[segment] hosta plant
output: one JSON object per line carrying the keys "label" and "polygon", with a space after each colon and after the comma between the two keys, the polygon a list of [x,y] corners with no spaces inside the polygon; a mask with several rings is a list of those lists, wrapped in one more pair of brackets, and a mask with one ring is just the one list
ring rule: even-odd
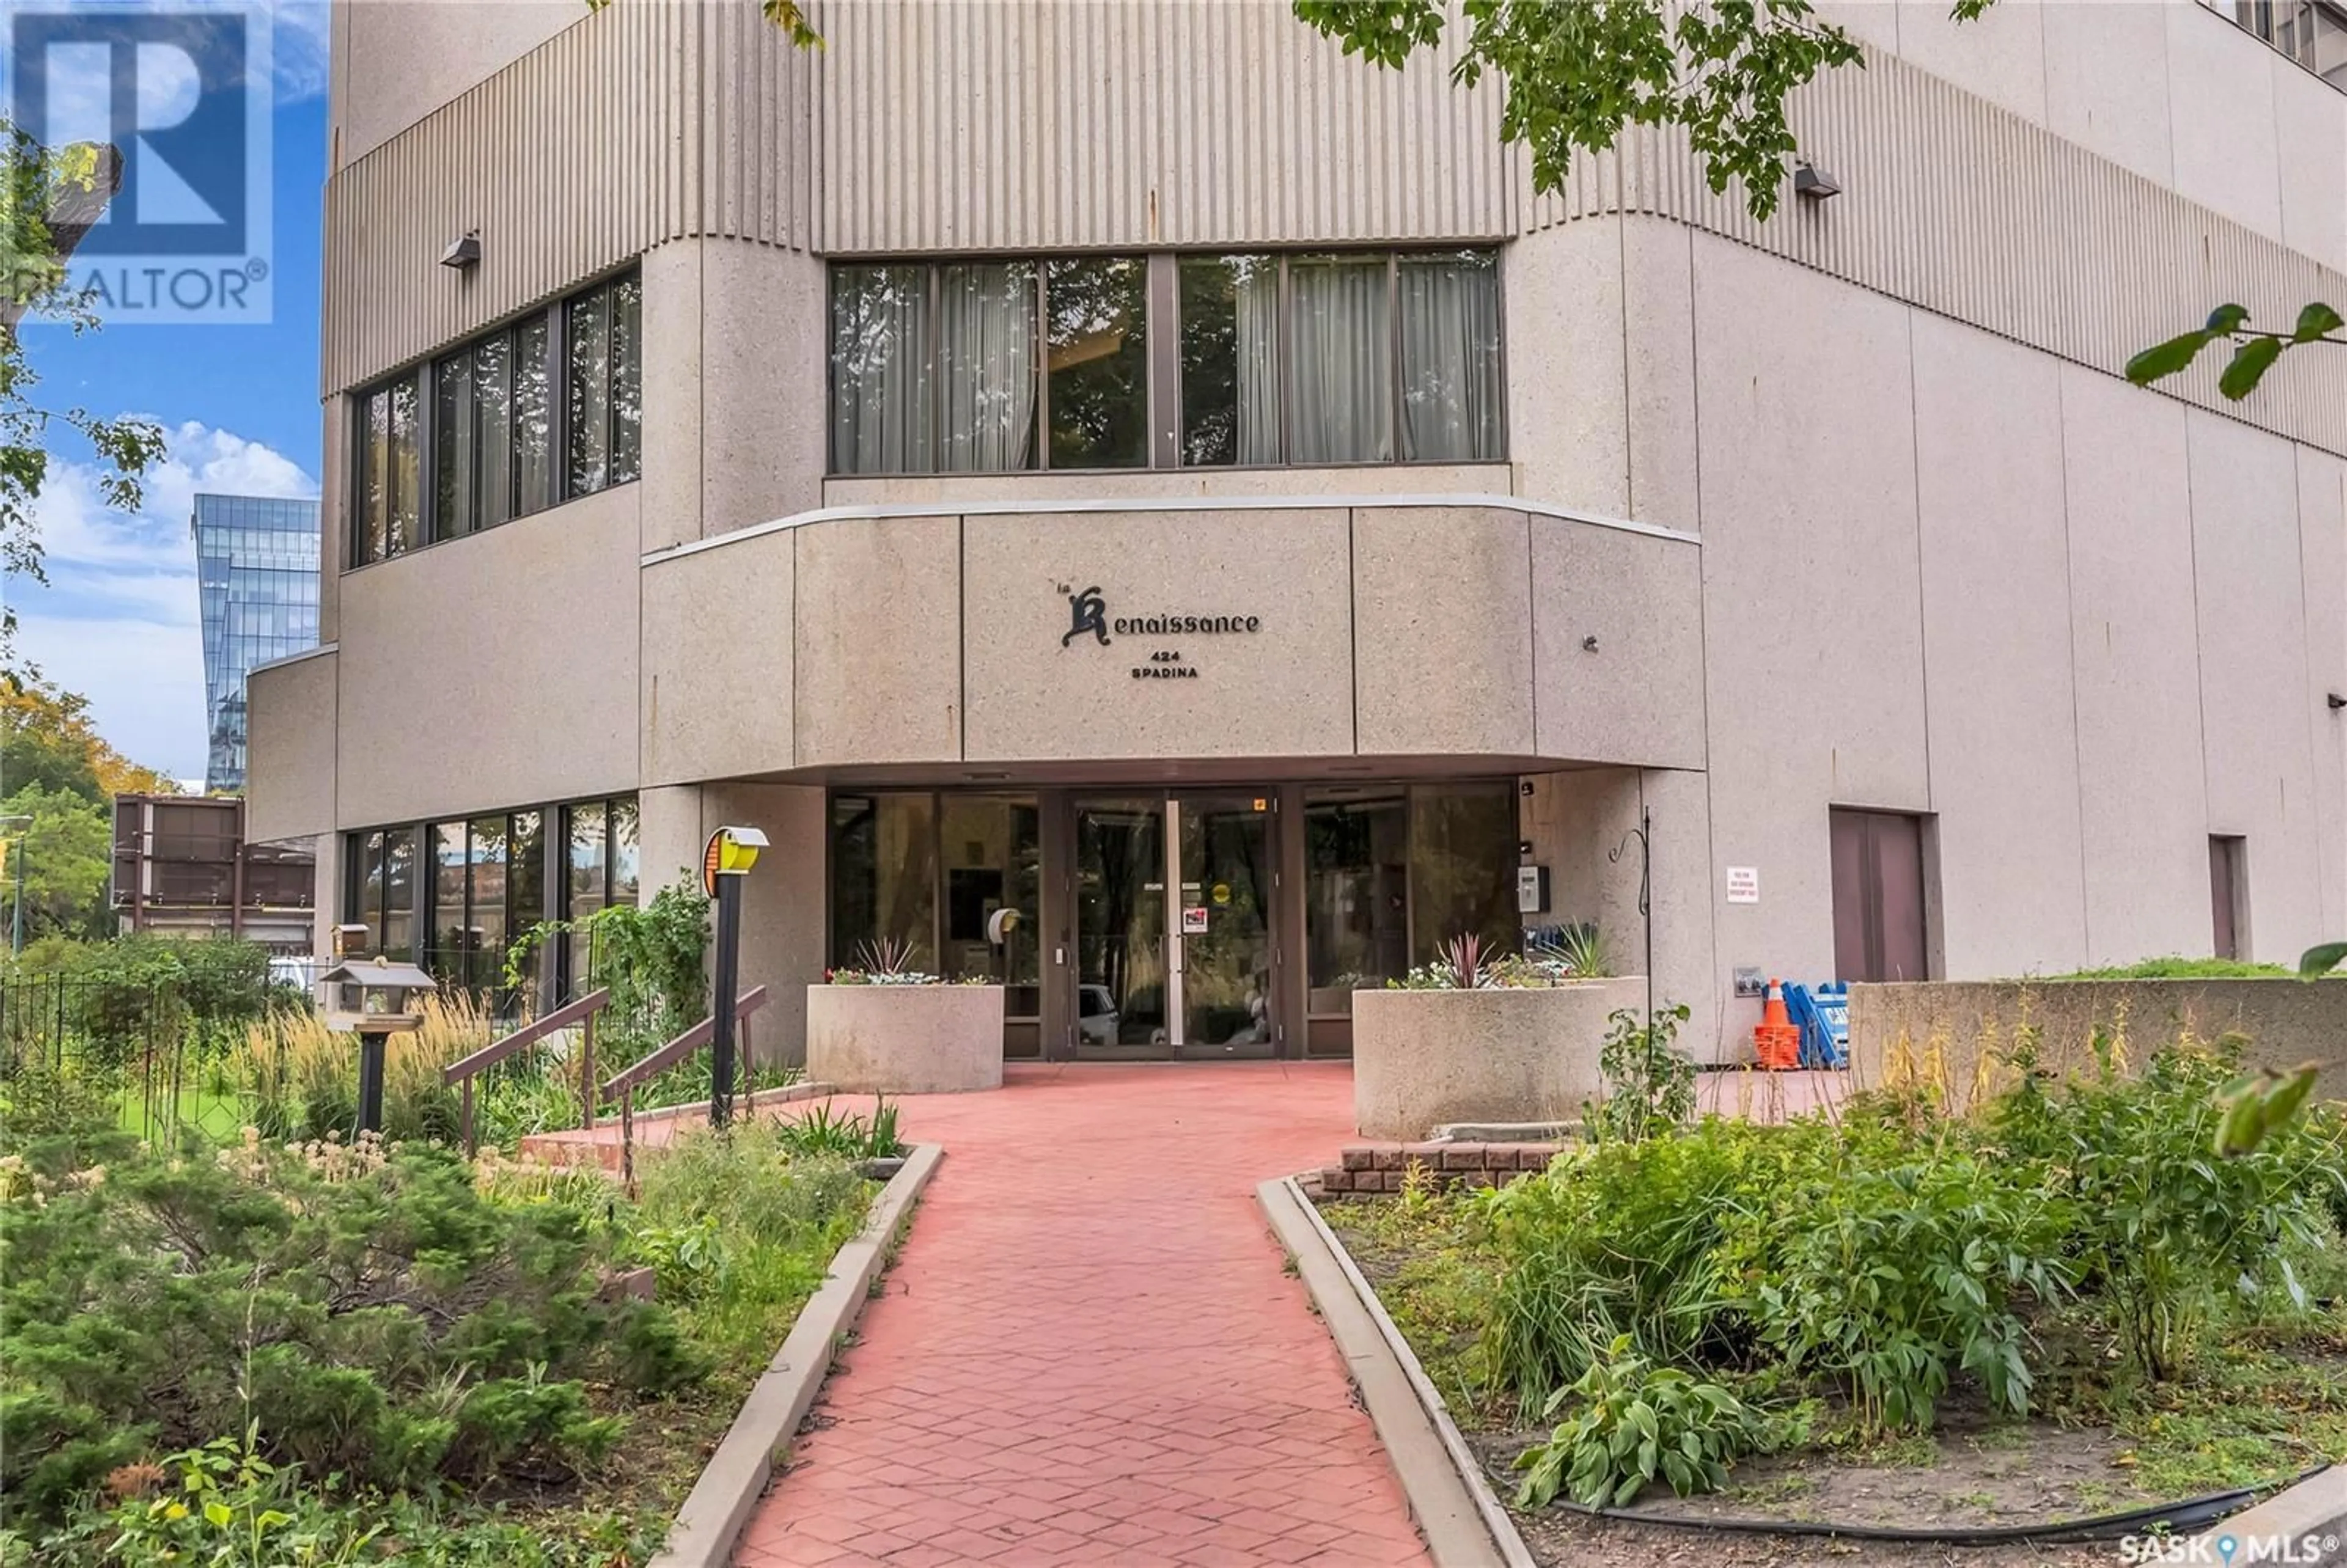
{"label": "hosta plant", "polygon": [[1589,1508],[1622,1507],[1659,1479],[1681,1496],[1720,1490],[1733,1460],[1777,1446],[1779,1424],[1723,1387],[1671,1368],[1658,1368],[1633,1349],[1630,1337],[1622,1335],[1578,1381],[1558,1391],[1548,1400],[1547,1416],[1571,1408],[1572,1416],[1555,1427],[1549,1440],[1520,1454],[1515,1466],[1525,1473],[1517,1498],[1519,1507],[1542,1508],[1562,1493]]}

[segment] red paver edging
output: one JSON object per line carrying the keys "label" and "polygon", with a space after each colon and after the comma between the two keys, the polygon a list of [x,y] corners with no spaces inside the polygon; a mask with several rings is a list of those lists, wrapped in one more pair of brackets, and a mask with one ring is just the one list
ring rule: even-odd
{"label": "red paver edging", "polygon": [[1344,1364],[1269,1235],[1255,1199],[1257,1182],[1314,1163],[1351,1132],[1350,1076],[1343,1063],[1014,1067],[1002,1091],[901,1101],[905,1134],[953,1151],[923,1197],[923,1214],[817,1408],[817,1419],[744,1533],[735,1561],[748,1568],[931,1568],[983,1562],[1002,1568],[1212,1568],[1302,1563],[1348,1568],[1428,1562],[1392,1470],[1368,1419],[1352,1402]]}

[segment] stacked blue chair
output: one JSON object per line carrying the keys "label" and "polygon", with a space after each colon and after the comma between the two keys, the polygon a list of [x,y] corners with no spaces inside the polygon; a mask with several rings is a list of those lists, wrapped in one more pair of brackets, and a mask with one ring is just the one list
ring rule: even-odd
{"label": "stacked blue chair", "polygon": [[1812,987],[1787,982],[1784,989],[1788,1019],[1801,1030],[1799,1063],[1805,1069],[1844,1069],[1849,1063],[1848,987],[1844,983],[1829,981]]}

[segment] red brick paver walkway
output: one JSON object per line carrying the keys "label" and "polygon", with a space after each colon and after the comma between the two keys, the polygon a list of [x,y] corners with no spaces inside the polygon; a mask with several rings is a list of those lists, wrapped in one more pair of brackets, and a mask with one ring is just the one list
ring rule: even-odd
{"label": "red brick paver walkway", "polygon": [[983,1563],[997,1568],[1209,1568],[1307,1563],[1335,1568],[1426,1563],[1389,1465],[1365,1415],[1352,1405],[1341,1361],[1255,1205],[1258,1181],[1324,1163],[1350,1134],[1350,1074],[1342,1063],[1014,1067],[1002,1091],[904,1101],[905,1135],[948,1149],[902,1253],[791,1460],[743,1536],[736,1561],[745,1568],[915,1568]]}

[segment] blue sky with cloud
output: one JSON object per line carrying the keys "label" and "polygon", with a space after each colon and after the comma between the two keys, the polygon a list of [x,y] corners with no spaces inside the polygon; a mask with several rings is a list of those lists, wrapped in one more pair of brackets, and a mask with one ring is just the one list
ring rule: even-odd
{"label": "blue sky with cloud", "polygon": [[317,391],[321,200],[325,169],[326,6],[323,0],[272,5],[275,101],[272,115],[274,306],[269,325],[118,323],[77,338],[55,326],[28,326],[24,343],[42,382],[34,397],[44,407],[80,406],[98,415],[143,414],[165,427],[169,456],[147,479],[143,505],[133,514],[107,507],[99,498],[87,453],[63,443],[52,453],[51,479],[37,507],[47,552],[47,587],[12,578],[4,589],[20,621],[20,650],[50,679],[89,698],[99,730],[128,756],[192,783],[201,781],[206,752],[202,667],[190,513],[197,490],[303,497],[316,495],[321,429]]}

